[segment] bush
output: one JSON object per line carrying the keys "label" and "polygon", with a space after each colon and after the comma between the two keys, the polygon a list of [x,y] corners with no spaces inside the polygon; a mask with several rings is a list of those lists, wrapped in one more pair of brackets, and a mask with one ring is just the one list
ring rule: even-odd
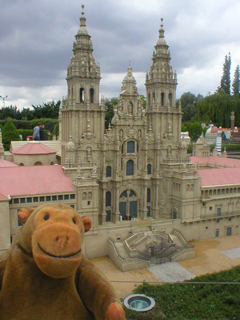
{"label": "bush", "polygon": [[[134,292],[147,295],[155,299],[156,306],[160,306],[167,319],[192,319],[196,320],[209,319],[239,319],[240,311],[240,306],[239,302],[240,298],[240,294],[239,285],[235,284],[240,277],[240,265],[230,270],[224,271],[217,273],[205,275],[182,283],[157,285],[150,285],[145,283],[134,290]],[[150,311],[148,317],[137,318],[139,313],[135,312],[135,315],[132,316],[132,311],[126,310],[127,319],[162,319],[160,318],[155,318],[156,310]],[[208,282],[216,282],[216,284],[208,284]],[[221,282],[228,283],[233,283],[231,284],[221,284]]]}
{"label": "bush", "polygon": [[9,119],[6,123],[4,127],[3,128],[2,135],[2,139],[4,147],[4,148],[7,152],[9,150],[11,141],[20,141],[21,139],[18,132],[16,128],[13,124],[11,120]]}

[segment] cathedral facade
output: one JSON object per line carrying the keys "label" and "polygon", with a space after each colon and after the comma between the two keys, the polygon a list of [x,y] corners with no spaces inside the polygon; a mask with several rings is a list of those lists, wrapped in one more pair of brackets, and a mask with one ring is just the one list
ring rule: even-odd
{"label": "cathedral facade", "polygon": [[[187,143],[181,139],[181,125],[182,117],[181,102],[177,107],[176,100],[177,76],[170,63],[170,51],[165,39],[162,19],[157,41],[153,53],[151,67],[145,78],[146,94],[146,108],[140,99],[130,63],[123,81],[117,104],[114,108],[114,115],[109,128],[105,130],[105,106],[103,96],[99,104],[100,66],[94,61],[92,40],[87,30],[84,12],[82,12],[79,28],[73,46],[73,55],[67,70],[67,96],[63,99],[59,117],[60,131],[60,138],[62,146],[62,164],[66,175],[72,179],[76,196],[76,209],[80,214],[89,216],[93,222],[92,231],[87,234],[85,252],[89,258],[108,254],[107,243],[109,238],[120,240],[147,226],[165,232],[170,232],[174,229],[180,230],[187,240],[215,237],[215,231],[224,235],[228,222],[224,221],[220,229],[218,214],[207,210],[206,203],[211,200],[216,201],[209,208],[220,208],[228,214],[223,197],[214,199],[205,198],[205,193],[198,171],[197,164],[193,164],[187,154]],[[209,184],[204,187],[209,189]]]}

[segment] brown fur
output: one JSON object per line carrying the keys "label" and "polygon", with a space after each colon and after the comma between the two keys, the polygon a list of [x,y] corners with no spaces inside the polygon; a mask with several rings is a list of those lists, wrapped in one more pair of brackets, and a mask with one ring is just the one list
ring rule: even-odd
{"label": "brown fur", "polygon": [[19,212],[19,218],[24,224],[8,252],[0,257],[0,320],[63,320],[90,320],[94,319],[105,320],[125,320],[124,312],[109,282],[93,264],[82,255],[81,248],[84,235],[91,227],[91,222],[89,218],[79,216],[75,210],[68,206],[55,204],[41,206],[36,209],[24,209]]}

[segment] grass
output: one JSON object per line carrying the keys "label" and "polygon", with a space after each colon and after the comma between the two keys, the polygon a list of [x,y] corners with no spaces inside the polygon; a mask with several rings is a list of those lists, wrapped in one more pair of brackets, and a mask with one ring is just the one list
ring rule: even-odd
{"label": "grass", "polygon": [[[189,281],[179,284],[152,285],[145,283],[134,290],[134,293],[140,293],[155,298],[156,306],[152,311],[145,313],[139,313],[125,309],[127,317],[127,319],[152,320],[173,319],[182,320],[202,320],[206,319],[213,320],[240,320],[240,285],[235,284],[235,285],[218,284],[218,282],[240,282],[240,265],[230,270],[224,271],[195,278]],[[200,282],[216,282],[216,284],[203,284]]]}

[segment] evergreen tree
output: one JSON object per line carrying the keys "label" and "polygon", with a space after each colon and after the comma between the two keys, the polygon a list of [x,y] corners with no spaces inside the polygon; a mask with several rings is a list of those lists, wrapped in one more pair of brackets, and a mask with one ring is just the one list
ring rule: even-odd
{"label": "evergreen tree", "polygon": [[2,140],[4,147],[4,148],[7,152],[9,150],[11,141],[20,141],[21,139],[16,128],[10,119],[9,119],[4,126],[2,132]]}
{"label": "evergreen tree", "polygon": [[220,89],[222,89],[226,92],[224,93],[230,94],[230,75],[231,59],[230,52],[228,56],[226,54],[225,59],[225,61],[223,65],[223,73],[222,78],[220,84]]}
{"label": "evergreen tree", "polygon": [[240,80],[239,65],[237,65],[234,75],[234,79],[232,85],[232,94],[234,95],[238,95],[240,92]]}

